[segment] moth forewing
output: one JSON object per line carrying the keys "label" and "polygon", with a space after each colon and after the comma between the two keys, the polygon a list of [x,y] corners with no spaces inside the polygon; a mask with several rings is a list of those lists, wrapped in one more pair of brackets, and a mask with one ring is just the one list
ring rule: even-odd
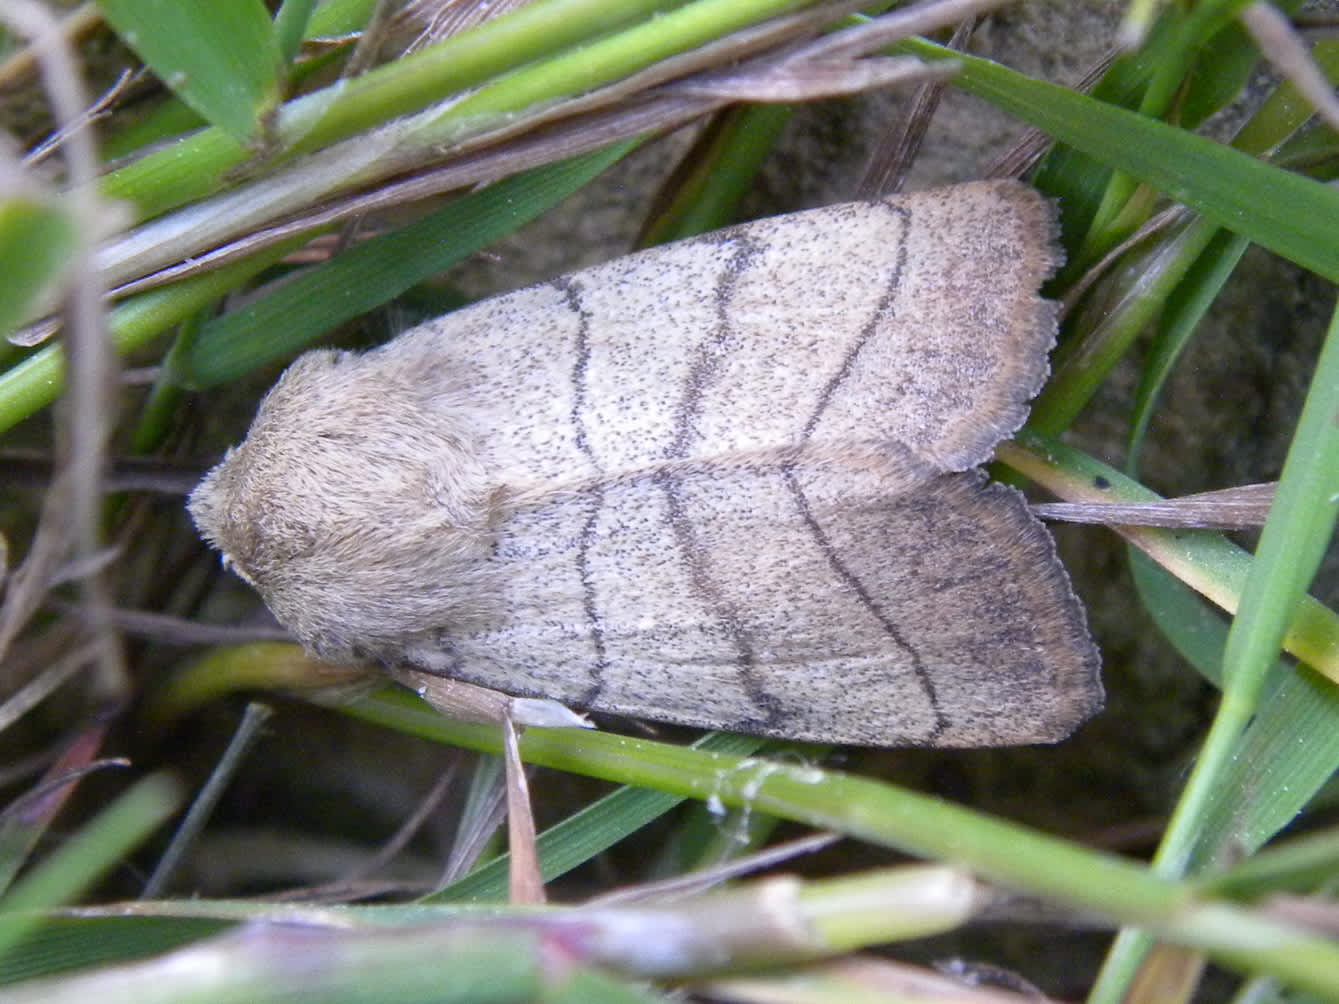
{"label": "moth forewing", "polygon": [[[1066,686],[1065,675],[1092,653],[1065,579],[1050,573],[1056,562],[1052,542],[1015,490],[985,483],[979,472],[942,474],[893,444],[867,443],[726,460],[565,493],[507,521],[494,556],[504,569],[505,617],[483,631],[454,633],[448,644],[453,662],[437,669],[513,692],[538,692],[528,666],[551,665],[542,683],[544,694],[582,706],[705,726],[801,739],[880,745],[998,745],[1059,739],[1092,709],[1092,692]],[[1019,608],[1044,612],[1035,619],[1017,620]],[[438,660],[446,644],[416,657]],[[926,539],[953,541],[929,551]]]}
{"label": "moth forewing", "polygon": [[207,539],[238,558],[237,548],[285,555],[284,562],[246,569],[280,620],[322,657],[408,663],[492,688],[654,719],[803,739],[870,744],[991,745],[1060,739],[1101,703],[1096,653],[1049,536],[1018,495],[969,470],[1023,422],[1055,335],[1052,309],[1036,292],[1056,262],[1052,208],[1025,185],[996,181],[779,217],[628,257],[437,318],[364,355],[331,357],[323,368],[299,361],[268,397],[247,440],[195,491],[191,508]]}

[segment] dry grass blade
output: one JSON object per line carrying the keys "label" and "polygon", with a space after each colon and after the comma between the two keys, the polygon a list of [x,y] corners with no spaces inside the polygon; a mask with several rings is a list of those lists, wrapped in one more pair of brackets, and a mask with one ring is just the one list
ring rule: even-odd
{"label": "dry grass blade", "polygon": [[[126,455],[113,457],[103,487],[108,493],[141,492],[183,497],[197,484],[206,467],[203,463],[192,464],[165,458]],[[46,486],[54,475],[57,463],[49,451],[20,448],[0,450],[0,475],[11,487],[22,484]]]}
{"label": "dry grass blade", "polygon": [[46,666],[35,676],[10,694],[0,707],[0,732],[8,728],[77,674],[91,664],[99,655],[99,647],[96,642],[89,641]]}
{"label": "dry grass blade", "polygon": [[397,6],[393,22],[396,29],[417,31],[417,38],[404,50],[409,53],[461,33],[489,19],[499,17],[522,6],[530,0],[499,0],[483,3],[472,0],[410,0]]}
{"label": "dry grass blade", "polygon": [[1079,305],[1083,298],[1101,278],[1114,268],[1123,256],[1147,240],[1193,218],[1193,214],[1182,206],[1174,205],[1160,212],[1146,222],[1136,231],[1109,251],[1098,261],[1088,268],[1080,278],[1067,289],[1061,302],[1061,318],[1066,317]]}
{"label": "dry grass blade", "polygon": [[[1012,147],[987,165],[982,175],[989,178],[1016,178],[1025,176],[1041,159],[1054,143],[1053,138],[1041,129],[1029,127]],[[1107,72],[1119,54],[1113,47],[1098,62],[1091,66],[1074,88],[1077,93],[1088,94]]]}
{"label": "dry grass blade", "polygon": [[1204,974],[1206,962],[1203,954],[1181,946],[1161,944],[1155,946],[1143,961],[1125,998],[1130,1004],[1175,1004],[1192,1000]]}
{"label": "dry grass blade", "polygon": [[[920,148],[931,121],[943,96],[946,79],[927,81],[919,87],[899,128],[884,134],[868,159],[857,190],[857,198],[870,199],[900,192],[911,164]],[[967,46],[978,22],[978,18],[968,18],[958,25],[948,43],[948,48],[961,51]]]}
{"label": "dry grass blade", "polygon": [[[100,507],[116,365],[105,330],[99,274],[92,262],[92,237],[101,211],[94,189],[99,166],[87,124],[78,64],[59,24],[40,3],[19,0],[0,9],[0,16],[14,33],[31,39],[51,106],[59,123],[73,209],[82,223],[68,271],[73,280],[67,296],[65,344],[69,383],[61,414],[61,467],[54,479],[31,550],[11,584],[0,617],[0,656],[36,609],[56,568],[66,556],[91,557],[100,550]],[[118,641],[108,615],[109,601],[103,578],[95,572],[85,578],[82,591],[87,625],[97,649],[98,689],[107,694],[125,690],[125,672]]]}
{"label": "dry grass blade", "polygon": [[1262,483],[1200,493],[1154,502],[1113,504],[1091,503],[1045,503],[1032,506],[1034,513],[1044,518],[1076,523],[1181,528],[1246,529],[1262,525],[1272,504],[1276,483]]}
{"label": "dry grass blade", "polygon": [[121,73],[113,84],[106,90],[72,122],[68,123],[26,154],[23,161],[27,167],[37,164],[62,146],[71,132],[88,128],[95,122],[108,115],[113,106],[122,99],[142,75],[136,71],[126,70]]}
{"label": "dry grass blade", "polygon": [[1241,21],[1275,69],[1287,78],[1309,102],[1316,112],[1332,129],[1339,130],[1339,101],[1332,90],[1333,86],[1311,57],[1306,45],[1284,15],[1266,0],[1258,0],[1243,9],[1239,15]]}
{"label": "dry grass blade", "polygon": [[536,842],[537,837],[525,765],[521,758],[516,724],[508,717],[503,723],[504,759],[506,771],[508,842],[510,852],[509,873],[509,901],[513,904],[542,904],[546,901]]}
{"label": "dry grass blade", "polygon": [[369,20],[360,34],[352,52],[342,68],[340,76],[344,79],[354,78],[365,72],[375,64],[380,50],[386,43],[393,26],[393,22],[398,13],[396,9],[399,5],[391,0],[377,0]]}
{"label": "dry grass blade", "polygon": [[[17,87],[30,78],[38,71],[40,55],[36,46],[29,44],[10,55],[0,65],[0,88]],[[96,3],[88,2],[67,13],[60,21],[60,29],[71,46],[103,24],[103,17]]]}
{"label": "dry grass blade", "polygon": [[[506,786],[504,782],[490,784],[472,806],[473,810],[462,812],[448,859],[434,890],[438,892],[462,878],[476,865],[503,821],[506,811]],[[494,782],[499,779],[495,773]]]}
{"label": "dry grass blade", "polygon": [[711,867],[666,880],[641,884],[612,892],[590,900],[588,905],[609,905],[650,901],[665,902],[677,897],[697,895],[729,880],[774,867],[803,855],[813,853],[831,846],[844,838],[839,833],[819,833],[770,846],[760,851]]}
{"label": "dry grass blade", "polygon": [[442,803],[457,774],[459,762],[452,762],[443,771],[412,813],[386,843],[369,859],[342,879],[343,884],[349,885],[371,874],[388,864],[408,845],[410,841]]}
{"label": "dry grass blade", "polygon": [[734,102],[783,103],[819,100],[850,95],[898,83],[936,77],[943,79],[952,75],[953,68],[949,65],[930,67],[915,58],[870,58],[846,62],[797,61],[793,67],[783,60],[768,77],[759,80],[753,75],[728,71],[710,75],[701,81],[679,85],[682,93]]}
{"label": "dry grass blade", "polygon": [[[277,626],[255,625],[240,626],[207,624],[166,614],[117,607],[110,611],[111,621],[118,630],[130,636],[171,645],[186,646],[225,646],[246,644],[256,642],[287,642],[292,640],[288,632]],[[57,608],[73,614],[78,614],[78,608],[68,604],[56,604]]]}

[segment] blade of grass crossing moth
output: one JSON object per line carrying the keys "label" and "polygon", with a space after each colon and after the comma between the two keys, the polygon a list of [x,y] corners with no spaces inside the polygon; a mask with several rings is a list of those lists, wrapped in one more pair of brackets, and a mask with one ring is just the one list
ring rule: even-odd
{"label": "blade of grass crossing moth", "polygon": [[[522,752],[528,761],[609,779],[653,786],[702,798],[716,795],[724,804],[747,806],[923,856],[950,858],[984,877],[1132,923],[1157,926],[1166,936],[1251,972],[1271,973],[1306,988],[1333,987],[1339,976],[1339,950],[1319,936],[1311,936],[1251,910],[1225,903],[1197,904],[1185,885],[1156,877],[1144,866],[881,782],[829,770],[785,764],[761,758],[739,759],[589,730],[534,730],[522,738]],[[438,715],[426,714],[404,722],[414,733],[456,744],[497,751],[498,729],[443,721]],[[360,717],[360,705],[345,705],[342,710]]]}

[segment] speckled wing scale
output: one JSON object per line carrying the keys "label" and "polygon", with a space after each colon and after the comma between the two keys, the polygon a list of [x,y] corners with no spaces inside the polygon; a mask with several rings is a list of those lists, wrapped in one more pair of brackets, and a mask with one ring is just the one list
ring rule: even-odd
{"label": "speckled wing scale", "polygon": [[[881,745],[975,746],[1051,741],[1065,736],[1101,702],[1096,653],[1051,541],[1015,490],[987,483],[976,467],[1019,425],[1044,377],[1055,330],[1052,309],[1036,292],[1055,264],[1053,210],[1032,190],[997,181],[769,219],[625,258],[439,318],[368,354],[295,365],[264,405],[250,436],[201,487],[192,508],[207,537],[230,553],[288,627],[317,654],[406,662],[492,688],[647,718],[801,739]],[[424,473],[387,476],[374,457],[342,462],[349,510],[408,483],[451,512],[477,496],[481,515],[442,519],[436,537],[428,524],[414,547],[463,553],[455,584],[423,581],[425,558],[396,582],[387,566],[365,573],[359,596],[393,588],[424,595],[359,630],[339,610],[334,562],[316,553],[353,531],[325,514],[289,517],[304,530],[298,591],[291,566],[278,575],[219,525],[250,529],[259,518],[237,496],[257,479],[224,472],[256,443],[280,440],[287,460],[265,459],[263,469],[319,466],[320,436],[297,429],[294,414],[337,416],[351,385],[396,397],[426,382],[410,426],[446,424],[466,464],[423,461]],[[284,491],[314,491],[321,477],[304,475]]]}

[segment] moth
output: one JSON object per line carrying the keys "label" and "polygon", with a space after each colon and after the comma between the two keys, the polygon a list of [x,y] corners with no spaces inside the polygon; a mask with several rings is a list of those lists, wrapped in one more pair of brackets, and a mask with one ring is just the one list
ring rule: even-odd
{"label": "moth", "polygon": [[1055,333],[1055,308],[1037,293],[1058,262],[1054,208],[1030,187],[1002,180],[836,206],[746,224],[630,256],[467,307],[419,326],[364,354],[316,349],[298,358],[264,399],[248,435],[196,488],[188,506],[200,530],[311,654],[327,661],[409,666],[502,691],[620,715],[803,740],[871,745],[976,746],[1050,742],[1064,737],[1101,705],[1097,652],[1050,536],[1015,489],[988,482],[978,467],[1022,422],[1045,376]]}

